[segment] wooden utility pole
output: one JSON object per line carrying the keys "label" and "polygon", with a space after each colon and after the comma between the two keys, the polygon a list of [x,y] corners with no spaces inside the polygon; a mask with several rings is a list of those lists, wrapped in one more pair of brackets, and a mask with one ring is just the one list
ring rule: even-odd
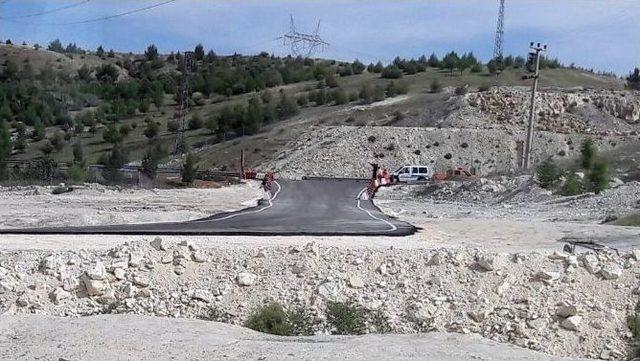
{"label": "wooden utility pole", "polygon": [[527,170],[530,166],[531,148],[533,133],[533,126],[535,111],[535,99],[538,85],[539,75],[540,57],[542,52],[546,51],[548,45],[541,45],[541,43],[534,44],[532,41],[529,46],[533,51],[529,53],[527,68],[534,74],[526,78],[533,78],[534,80],[532,87],[531,99],[530,104],[530,109],[525,147],[525,153],[523,159],[523,169]]}
{"label": "wooden utility pole", "polygon": [[240,177],[241,179],[245,179],[244,163],[245,163],[244,156],[244,149],[241,150],[240,159]]}

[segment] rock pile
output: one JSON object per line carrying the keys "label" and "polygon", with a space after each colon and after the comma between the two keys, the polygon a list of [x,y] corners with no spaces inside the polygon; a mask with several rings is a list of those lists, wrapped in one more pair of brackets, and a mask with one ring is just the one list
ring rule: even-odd
{"label": "rock pile", "polygon": [[391,330],[400,333],[420,332],[429,330],[480,334],[485,337],[559,355],[620,358],[625,354],[630,335],[626,328],[625,318],[634,312],[637,301],[640,251],[619,255],[605,253],[572,255],[561,252],[549,254],[492,254],[471,249],[409,250],[388,249],[384,250],[319,247],[312,242],[304,246],[261,248],[204,248],[192,242],[169,243],[157,238],[146,242],[128,243],[105,252],[91,251],[46,253],[22,251],[0,253],[0,313],[36,313],[69,316],[109,313],[127,313],[208,319],[242,324],[255,309],[275,300],[288,307],[302,307],[320,321],[315,330],[319,333],[328,332],[324,307],[327,301],[354,301],[369,310],[380,312]]}

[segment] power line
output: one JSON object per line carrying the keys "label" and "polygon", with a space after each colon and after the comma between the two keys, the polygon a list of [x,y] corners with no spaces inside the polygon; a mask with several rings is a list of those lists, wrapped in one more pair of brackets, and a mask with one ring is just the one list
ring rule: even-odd
{"label": "power line", "polygon": [[109,20],[116,18],[125,16],[149,10],[171,3],[178,1],[176,0],[169,0],[144,7],[131,10],[124,12],[97,18],[89,19],[78,21],[58,23],[35,23],[23,22],[10,19],[3,19],[7,21],[25,25],[35,25],[56,26],[77,25],[97,22]]}
{"label": "power line", "polygon": [[[92,0],[84,0],[75,3],[60,7],[49,10],[31,14],[0,17],[0,19],[6,20],[9,19],[15,19],[28,18],[45,15],[65,10],[76,7],[82,5],[91,1]],[[9,0],[4,0],[6,1],[0,2],[1,5]]]}
{"label": "power line", "polygon": [[311,34],[298,32],[295,25],[293,15],[290,15],[290,32],[278,38],[284,40],[284,45],[289,45],[291,48],[290,54],[294,56],[301,56],[310,57],[316,48],[321,47],[322,49],[330,45],[320,37],[320,21],[318,21],[315,31]]}

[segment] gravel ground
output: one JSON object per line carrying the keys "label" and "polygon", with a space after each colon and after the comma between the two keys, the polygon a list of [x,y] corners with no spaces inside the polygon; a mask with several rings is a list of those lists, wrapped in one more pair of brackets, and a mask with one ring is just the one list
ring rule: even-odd
{"label": "gravel ground", "polygon": [[103,314],[132,314],[167,317],[208,319],[240,325],[257,309],[273,301],[292,308],[302,308],[314,323],[313,332],[320,335],[334,332],[325,312],[328,301],[354,302],[375,315],[367,319],[366,332],[413,333],[431,331],[442,332],[475,333],[490,339],[561,356],[621,358],[627,351],[630,336],[625,318],[633,312],[637,303],[640,251],[597,255],[582,253],[574,256],[560,252],[494,253],[478,249],[355,249],[320,246],[316,243],[285,247],[209,246],[205,248],[188,241],[177,244],[161,239],[150,242],[127,243],[107,250],[57,251],[4,251],[0,253],[0,315],[32,314],[59,316],[87,316]]}
{"label": "gravel ground", "polygon": [[135,189],[103,186],[98,184],[89,184],[75,187],[73,192],[55,195],[50,192],[56,187],[27,186],[13,187],[0,187],[0,228],[14,228],[56,226],[74,226],[182,221],[205,217],[215,213],[236,210],[257,204],[257,200],[263,195],[257,181],[214,189]]}
{"label": "gravel ground", "polygon": [[35,316],[3,317],[0,327],[0,360],[31,360],[35,359],[78,360],[90,359],[107,361],[124,360],[154,361],[161,360],[293,360],[333,361],[338,360],[377,360],[416,361],[420,360],[463,361],[492,360],[571,361],[580,359],[556,357],[510,345],[497,343],[472,334],[432,333],[412,335],[323,336],[290,338],[265,335],[242,328],[215,322],[125,315],[109,315],[82,318],[78,319]]}

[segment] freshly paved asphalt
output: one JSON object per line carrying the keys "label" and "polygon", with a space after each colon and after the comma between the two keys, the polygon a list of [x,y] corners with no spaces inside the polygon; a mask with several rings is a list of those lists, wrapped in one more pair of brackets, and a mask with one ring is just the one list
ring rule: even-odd
{"label": "freshly paved asphalt", "polygon": [[271,199],[259,202],[258,206],[234,212],[218,214],[206,218],[185,222],[177,222],[75,227],[57,227],[35,228],[0,230],[0,234],[120,234],[161,235],[351,235],[366,235],[403,236],[415,233],[416,228],[409,224],[386,216],[370,200],[359,200],[358,197],[367,185],[366,181],[354,180],[320,179],[308,180],[278,180],[273,184]]}

